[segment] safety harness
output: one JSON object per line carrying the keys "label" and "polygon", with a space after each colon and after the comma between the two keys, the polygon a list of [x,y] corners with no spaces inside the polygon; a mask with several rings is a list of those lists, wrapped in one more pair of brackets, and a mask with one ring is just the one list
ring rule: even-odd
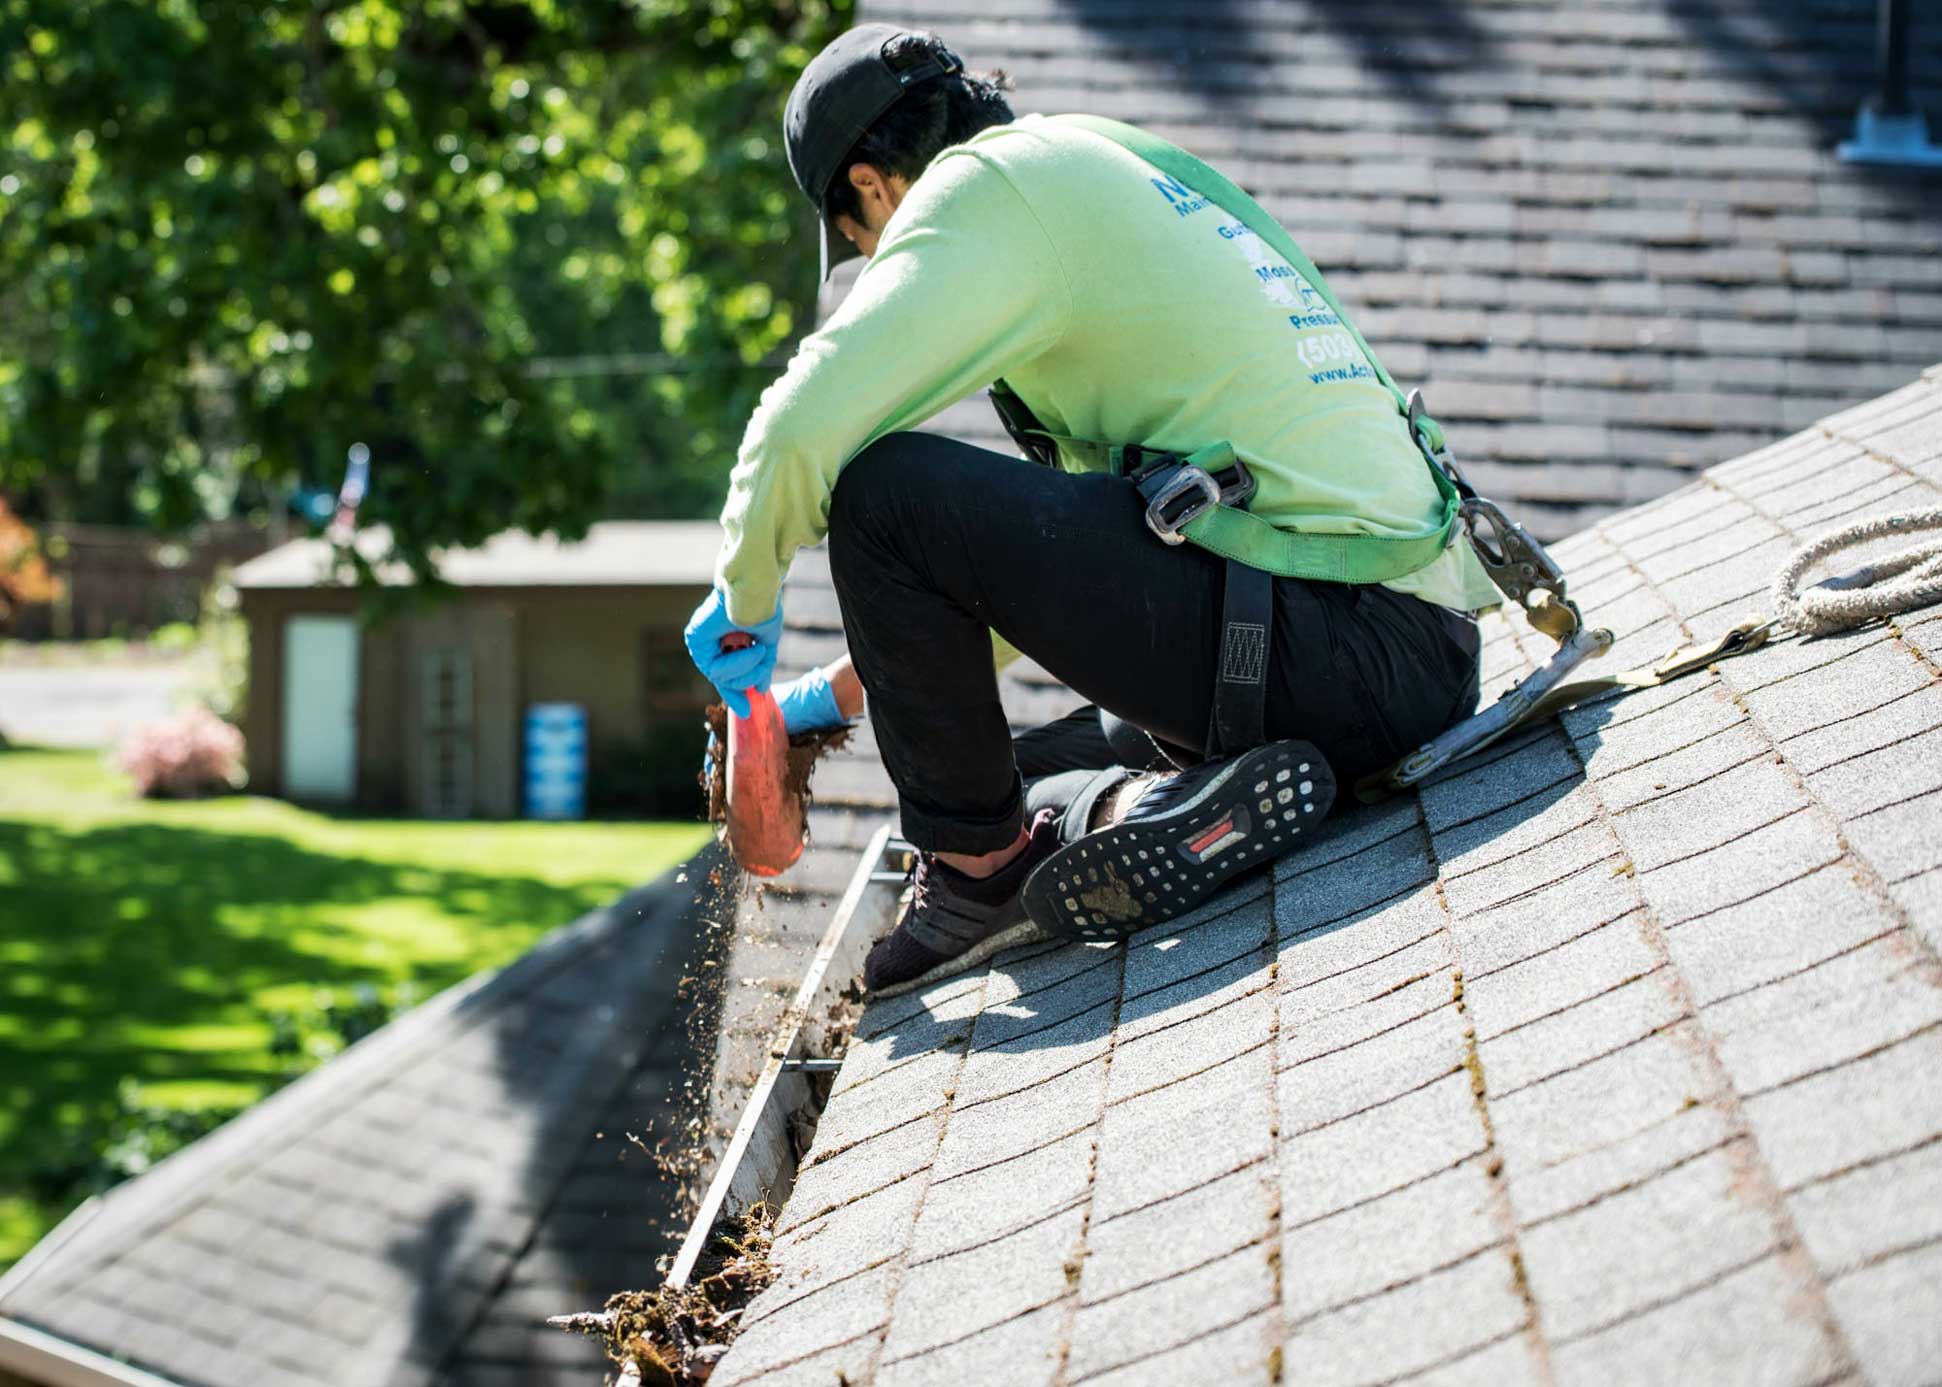
{"label": "safety harness", "polygon": [[1303,277],[1327,305],[1394,399],[1427,465],[1441,502],[1436,518],[1416,534],[1395,537],[1289,531],[1249,513],[1255,482],[1228,442],[1218,442],[1185,455],[1140,446],[1076,438],[1047,431],[1004,381],[994,382],[990,392],[1001,421],[1023,452],[1044,464],[1057,466],[1060,446],[1133,483],[1146,503],[1146,524],[1169,546],[1189,541],[1227,559],[1220,661],[1208,745],[1209,755],[1230,755],[1264,741],[1268,654],[1275,576],[1367,585],[1399,578],[1429,565],[1462,533],[1495,585],[1559,646],[1553,658],[1490,709],[1456,726],[1389,770],[1366,779],[1357,791],[1370,798],[1415,784],[1442,765],[1483,748],[1532,715],[1577,664],[1612,647],[1610,631],[1588,628],[1566,592],[1565,574],[1540,544],[1493,503],[1477,495],[1455,463],[1440,425],[1426,412],[1419,391],[1405,395],[1351,322],[1321,275],[1284,229],[1239,187],[1197,157],[1137,127],[1087,114],[1053,118],[1107,138],[1209,200],[1253,232]]}

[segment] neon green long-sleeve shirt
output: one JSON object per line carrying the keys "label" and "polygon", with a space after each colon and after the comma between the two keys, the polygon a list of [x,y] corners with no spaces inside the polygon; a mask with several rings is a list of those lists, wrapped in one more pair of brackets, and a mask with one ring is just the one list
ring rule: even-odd
{"label": "neon green long-sleeve shirt", "polygon": [[[1258,486],[1249,510],[1281,528],[1393,536],[1417,533],[1441,513],[1435,486],[1398,410],[1348,333],[1298,273],[1238,221],[1111,141],[1052,118],[1026,117],[941,153],[909,189],[847,299],[764,392],[740,448],[722,518],[724,542],[716,574],[736,623],[767,619],[795,551],[824,537],[831,494],[842,465],[881,435],[910,428],[1002,377],[1053,433],[1188,452],[1225,439],[1252,470]],[[1466,545],[1454,545],[1425,568],[1386,585],[1456,609],[1479,609],[1500,599]],[[1061,455],[1066,470],[1084,470],[1083,457]]]}

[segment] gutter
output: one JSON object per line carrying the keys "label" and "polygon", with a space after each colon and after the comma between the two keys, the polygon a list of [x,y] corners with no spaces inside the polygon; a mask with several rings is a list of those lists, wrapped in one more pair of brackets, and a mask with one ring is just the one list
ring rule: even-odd
{"label": "gutter", "polygon": [[47,1387],[181,1387],[178,1383],[73,1344],[19,1322],[0,1317],[0,1368]]}
{"label": "gutter", "polygon": [[819,1117],[828,1089],[810,1077],[835,1073],[842,1057],[815,1054],[829,1010],[859,971],[870,941],[888,921],[906,873],[891,869],[888,859],[908,848],[892,839],[887,823],[872,836],[772,1041],[768,1057],[714,1177],[702,1199],[665,1283],[685,1288],[718,1225],[760,1202],[777,1208],[791,1193],[798,1168],[801,1117],[805,1112]]}

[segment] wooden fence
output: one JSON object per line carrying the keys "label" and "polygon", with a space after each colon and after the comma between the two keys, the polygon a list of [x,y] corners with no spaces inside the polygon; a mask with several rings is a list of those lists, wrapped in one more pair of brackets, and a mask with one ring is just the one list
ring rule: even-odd
{"label": "wooden fence", "polygon": [[243,524],[209,525],[179,537],[160,537],[139,529],[84,525],[48,525],[39,530],[42,550],[62,585],[62,596],[54,603],[16,612],[6,634],[25,639],[92,639],[114,636],[136,638],[170,622],[197,620],[204,591],[218,572],[260,554],[276,542],[266,530]]}

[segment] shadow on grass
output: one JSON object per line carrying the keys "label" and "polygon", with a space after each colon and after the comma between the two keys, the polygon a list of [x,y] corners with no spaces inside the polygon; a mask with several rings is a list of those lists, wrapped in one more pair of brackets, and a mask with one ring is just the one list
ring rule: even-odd
{"label": "shadow on grass", "polygon": [[[277,837],[140,823],[77,830],[0,820],[0,947],[8,964],[0,973],[0,1188],[13,1183],[26,1152],[23,1127],[54,1127],[111,1102],[124,1079],[266,1086],[278,1076],[254,1030],[267,1024],[259,994],[276,986],[333,987],[411,979],[424,995],[464,978],[480,953],[514,954],[528,939],[618,894],[609,883],[567,887],[533,879],[353,858],[313,851]],[[461,924],[475,948],[448,960],[386,945],[386,936],[365,913],[398,902],[397,929],[432,914]]]}

